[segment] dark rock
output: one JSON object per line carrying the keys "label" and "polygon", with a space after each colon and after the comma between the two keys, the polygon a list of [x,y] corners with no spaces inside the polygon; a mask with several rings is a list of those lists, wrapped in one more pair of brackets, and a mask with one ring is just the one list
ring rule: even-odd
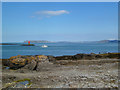
{"label": "dark rock", "polygon": [[2,65],[5,66],[9,66],[10,62],[10,60],[8,59],[2,59]]}
{"label": "dark rock", "polygon": [[78,55],[74,55],[75,59],[79,60],[82,59],[84,54],[76,54]]}
{"label": "dark rock", "polygon": [[84,59],[90,60],[95,58],[95,56],[90,54],[84,54],[83,56],[83,60]]}
{"label": "dark rock", "polygon": [[96,59],[102,58],[102,56],[100,55],[96,55],[95,58]]}
{"label": "dark rock", "polygon": [[73,60],[74,58],[74,56],[59,56],[54,58],[57,60]]}
{"label": "dark rock", "polygon": [[49,61],[52,62],[56,61],[55,57],[53,56],[47,56]]}
{"label": "dark rock", "polygon": [[120,59],[120,54],[116,53],[112,54],[114,53],[109,53],[107,57],[110,58],[115,58]]}

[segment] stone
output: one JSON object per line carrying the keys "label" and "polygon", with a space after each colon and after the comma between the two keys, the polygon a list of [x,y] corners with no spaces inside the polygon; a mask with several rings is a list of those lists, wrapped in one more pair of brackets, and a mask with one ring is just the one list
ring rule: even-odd
{"label": "stone", "polygon": [[35,70],[35,69],[37,66],[37,62],[34,60],[31,61],[31,62],[26,65],[23,69]]}
{"label": "stone", "polygon": [[27,61],[26,63],[26,59],[22,58],[16,58],[14,59],[13,59],[9,61],[9,65],[8,66],[12,69],[17,69],[22,67],[26,65]]}
{"label": "stone", "polygon": [[43,62],[48,61],[48,57],[43,55],[40,55],[36,57],[38,62]]}

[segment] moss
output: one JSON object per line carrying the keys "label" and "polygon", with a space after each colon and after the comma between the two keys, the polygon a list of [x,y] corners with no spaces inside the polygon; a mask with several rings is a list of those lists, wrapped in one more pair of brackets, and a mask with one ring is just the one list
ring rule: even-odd
{"label": "moss", "polygon": [[27,81],[30,83],[27,84],[28,86],[32,84],[33,83],[29,80],[31,79],[26,78],[25,79],[14,81],[15,83]]}

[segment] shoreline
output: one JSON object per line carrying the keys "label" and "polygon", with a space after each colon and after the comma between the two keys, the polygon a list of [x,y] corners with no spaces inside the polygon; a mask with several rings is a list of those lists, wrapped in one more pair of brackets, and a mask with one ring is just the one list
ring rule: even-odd
{"label": "shoreline", "polygon": [[[101,52],[97,53],[81,53],[70,55],[56,55],[58,56],[50,55],[44,55],[46,56],[59,57],[63,57],[68,56],[69,57],[70,56],[81,55],[85,56],[84,55],[88,56],[86,55],[90,56],[93,55],[91,56],[96,55],[100,55],[104,56],[105,54],[105,56],[111,54],[112,55],[116,55],[114,54],[118,55],[118,59],[119,57],[120,58],[119,56],[120,54],[120,53],[116,52],[103,53],[99,53]],[[15,55],[18,56],[29,56],[27,57],[32,56],[40,56],[38,55]],[[11,57],[15,57],[13,56],[12,56],[8,58],[0,58],[0,60],[3,59],[10,59]],[[116,57],[116,58],[117,58],[117,57]]]}
{"label": "shoreline", "polygon": [[77,61],[81,60],[79,61],[85,60],[83,61],[87,60],[91,61],[93,60],[97,60],[95,61],[100,60],[107,60],[118,59],[116,60],[120,59],[120,53],[112,53],[96,54],[92,53],[90,54],[81,54],[71,55],[57,56],[53,56],[37,55],[27,55],[23,56],[21,55],[13,56],[8,59],[1,59],[0,60],[2,60],[2,65],[5,66],[6,66],[12,69],[18,69],[24,67],[30,63],[34,62],[35,63],[34,68],[38,66],[38,62],[40,61],[41,62],[47,62],[45,61],[55,63],[59,62],[62,63],[62,61],[69,61],[67,62],[72,61]]}
{"label": "shoreline", "polygon": [[[119,54],[120,56],[120,53],[116,52],[102,53],[98,52],[100,53],[81,53],[70,55],[56,55],[58,56],[50,55],[43,55],[46,56],[50,57],[48,56],[57,57],[55,58],[60,57],[73,57],[77,55],[87,56],[85,57],[89,56],[87,57],[96,56],[97,55],[102,57],[103,55],[103,58],[106,58],[108,55],[108,59],[109,58],[120,58]],[[15,55],[17,56],[12,56],[8,58],[0,58],[1,59],[10,59],[11,57],[24,56],[22,57],[27,56],[25,57],[29,56],[27,57],[34,56],[32,57],[38,56],[40,55]],[[115,55],[117,56],[109,57],[109,56],[110,55]],[[81,56],[81,58],[82,58],[82,57]]]}

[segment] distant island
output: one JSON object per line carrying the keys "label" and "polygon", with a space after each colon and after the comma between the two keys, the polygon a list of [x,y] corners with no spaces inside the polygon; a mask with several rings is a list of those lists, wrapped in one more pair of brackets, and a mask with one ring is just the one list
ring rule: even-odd
{"label": "distant island", "polygon": [[14,43],[0,43],[0,45],[18,45],[20,44]]}
{"label": "distant island", "polygon": [[30,41],[32,43],[51,43],[51,41],[43,40],[42,40],[28,40],[24,41],[24,43],[28,43],[28,41]]}
{"label": "distant island", "polygon": [[23,44],[20,46],[36,46],[33,44]]}

